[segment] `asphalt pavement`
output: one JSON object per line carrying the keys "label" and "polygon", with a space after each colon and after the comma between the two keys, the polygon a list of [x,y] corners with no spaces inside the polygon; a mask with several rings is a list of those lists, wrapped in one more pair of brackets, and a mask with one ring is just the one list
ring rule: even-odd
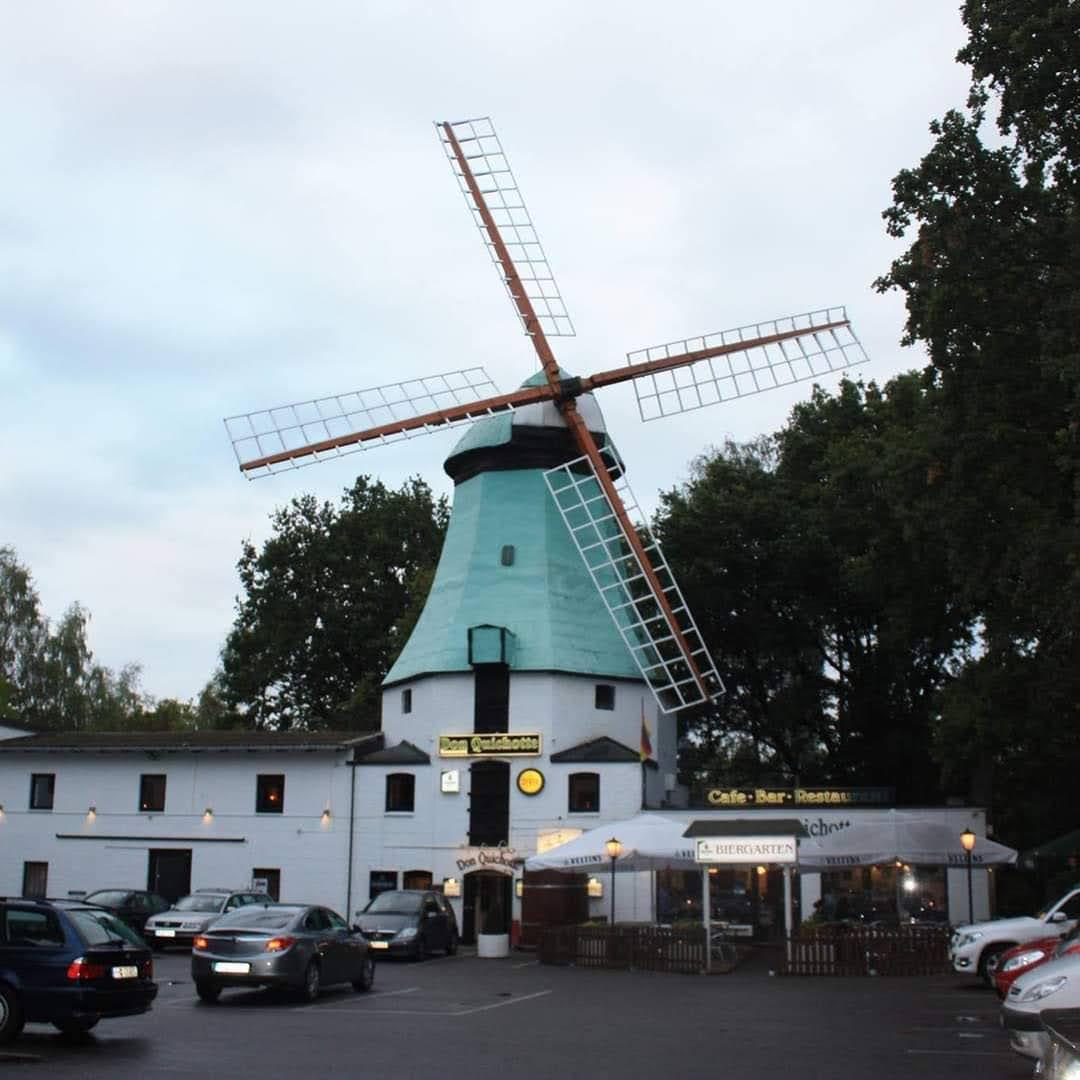
{"label": "asphalt pavement", "polygon": [[579,1076],[692,1080],[721,1077],[737,1080],[1008,1080],[1031,1077],[1031,1067],[1009,1051],[993,992],[953,976],[898,978],[781,977],[770,975],[766,964],[747,964],[729,975],[707,977],[539,966],[529,953],[485,961],[466,954],[418,963],[383,961],[377,965],[375,988],[369,995],[334,987],[311,1006],[265,991],[226,991],[216,1006],[196,1000],[187,955],[171,954],[154,958],[160,995],[151,1014],[105,1022],[81,1040],[61,1036],[48,1026],[28,1025],[20,1039],[0,1049],[0,1075],[6,1080],[38,1077],[116,1080],[253,1076],[263,1080],[303,1080],[315,1076],[499,1078],[570,1080]]}

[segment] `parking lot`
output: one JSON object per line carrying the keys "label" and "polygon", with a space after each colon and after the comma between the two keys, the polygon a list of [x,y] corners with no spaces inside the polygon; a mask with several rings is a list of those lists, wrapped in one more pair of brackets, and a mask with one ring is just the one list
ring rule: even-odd
{"label": "parking lot", "polygon": [[763,964],[752,964],[726,976],[703,977],[541,967],[526,953],[503,960],[481,960],[469,955],[417,963],[385,961],[378,965],[374,992],[366,995],[347,989],[327,990],[313,1006],[260,991],[226,992],[218,1005],[204,1005],[195,998],[186,954],[171,954],[155,958],[159,997],[151,1014],[104,1022],[83,1040],[66,1039],[47,1026],[28,1025],[22,1037],[0,1051],[2,1075],[99,1078],[256,1076],[268,1078],[318,1075],[532,1077],[711,1077],[858,1080],[1027,1078],[1032,1069],[1010,1052],[998,1022],[995,995],[956,977],[873,979],[771,977]]}

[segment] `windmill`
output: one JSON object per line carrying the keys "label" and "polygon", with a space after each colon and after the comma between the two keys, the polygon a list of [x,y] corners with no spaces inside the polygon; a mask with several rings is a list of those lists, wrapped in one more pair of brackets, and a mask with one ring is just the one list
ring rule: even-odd
{"label": "windmill", "polygon": [[594,584],[638,670],[665,714],[716,698],[723,684],[660,548],[626,482],[624,465],[608,440],[597,439],[578,402],[596,390],[628,380],[633,384],[642,421],[650,421],[824,375],[868,360],[842,308],[829,308],[630,352],[624,366],[571,378],[558,366],[549,338],[574,335],[573,326],[507,159],[489,118],[436,123],[440,141],[500,278],[540,362],[540,373],[514,392],[500,394],[482,368],[471,368],[230,417],[225,422],[242,472],[250,478],[532,406],[553,407],[572,440],[573,454],[544,473],[545,484]]}

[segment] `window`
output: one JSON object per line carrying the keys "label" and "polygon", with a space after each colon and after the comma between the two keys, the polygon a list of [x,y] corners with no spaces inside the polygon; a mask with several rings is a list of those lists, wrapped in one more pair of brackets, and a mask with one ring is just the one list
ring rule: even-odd
{"label": "window", "polygon": [[65,937],[56,914],[52,911],[32,910],[9,906],[4,914],[4,933],[3,938],[7,944],[25,947],[51,947],[65,945]]}
{"label": "window", "polygon": [[474,733],[493,733],[504,732],[509,729],[509,701],[510,679],[508,665],[483,663],[474,665],[475,674]]}
{"label": "window", "polygon": [[606,684],[597,684],[595,687],[595,708],[599,710],[613,710],[615,706],[615,686]]}
{"label": "window", "polygon": [[142,774],[140,778],[139,810],[143,812],[163,812],[165,807],[166,779],[165,774]]}
{"label": "window", "polygon": [[599,773],[574,773],[569,776],[569,795],[568,808],[570,813],[585,813],[598,812],[600,807],[599,798]]}
{"label": "window", "polygon": [[307,915],[304,920],[303,929],[309,931],[320,932],[330,929],[330,923],[324,910],[320,908],[313,908]]}
{"label": "window", "polygon": [[369,899],[373,899],[382,893],[397,889],[397,871],[388,871],[374,870],[370,872]]}
{"label": "window", "polygon": [[385,808],[387,812],[414,812],[415,778],[412,774],[395,773],[387,775],[386,782],[386,803]]}
{"label": "window", "polygon": [[501,565],[505,567],[512,566],[515,560],[515,549],[513,545],[504,545],[501,550]]}
{"label": "window", "polygon": [[420,870],[408,870],[403,873],[403,883],[402,887],[405,889],[418,889],[427,890],[432,888],[432,882],[433,878],[430,871]]}
{"label": "window", "polygon": [[279,868],[253,868],[252,873],[252,887],[258,891],[264,891],[276,901],[280,901],[280,877],[281,873]]}
{"label": "window", "polygon": [[401,710],[403,714],[412,713],[412,688],[406,688],[401,693]]}
{"label": "window", "polygon": [[55,773],[34,773],[31,777],[30,799],[29,808],[34,809],[49,810],[53,809],[55,788]]}
{"label": "window", "polygon": [[257,780],[256,813],[283,813],[285,775],[281,774],[258,774]]}
{"label": "window", "polygon": [[47,897],[48,863],[41,861],[26,861],[23,865],[23,879],[22,896],[30,898],[42,898]]}

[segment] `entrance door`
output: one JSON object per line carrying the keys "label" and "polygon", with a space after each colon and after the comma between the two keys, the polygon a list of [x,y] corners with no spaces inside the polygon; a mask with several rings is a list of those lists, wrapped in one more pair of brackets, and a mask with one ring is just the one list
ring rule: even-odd
{"label": "entrance door", "polygon": [[507,844],[508,840],[509,824],[510,767],[506,761],[475,761],[470,768],[469,843],[474,846]]}
{"label": "entrance door", "polygon": [[477,932],[504,933],[509,931],[512,909],[512,876],[490,870],[479,870],[466,875],[464,880],[463,913],[461,932],[461,941],[468,943],[475,943]]}
{"label": "entrance door", "polygon": [[150,849],[149,854],[148,877],[148,890],[157,893],[172,903],[190,892],[192,853],[190,849]]}

